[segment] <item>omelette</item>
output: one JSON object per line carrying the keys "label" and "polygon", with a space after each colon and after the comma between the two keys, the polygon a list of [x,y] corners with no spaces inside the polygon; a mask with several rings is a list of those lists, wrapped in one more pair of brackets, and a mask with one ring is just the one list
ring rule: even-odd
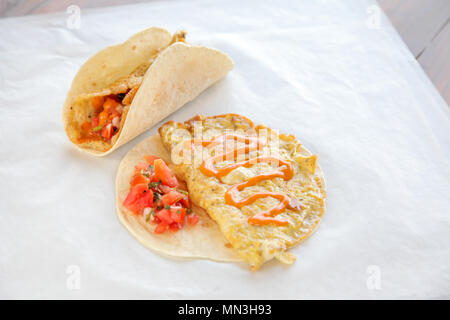
{"label": "omelette", "polygon": [[169,121],[158,129],[162,143],[170,154],[172,162],[171,167],[175,174],[186,183],[192,203],[204,209],[212,220],[216,222],[226,240],[242,259],[250,265],[251,270],[257,270],[266,262],[274,258],[286,264],[292,264],[297,258],[287,250],[305,239],[315,230],[325,210],[325,184],[322,172],[317,163],[317,156],[312,154],[292,135],[280,133],[263,125],[254,125],[252,121],[235,113],[208,117],[200,115],[182,123]]}

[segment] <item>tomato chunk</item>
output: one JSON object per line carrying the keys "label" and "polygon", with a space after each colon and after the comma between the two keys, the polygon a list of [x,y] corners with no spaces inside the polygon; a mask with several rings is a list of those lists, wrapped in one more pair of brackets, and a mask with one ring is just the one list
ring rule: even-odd
{"label": "tomato chunk", "polygon": [[171,207],[170,211],[172,220],[174,222],[176,222],[182,226],[183,225],[184,225],[186,214],[186,210],[185,208],[177,207]]}
{"label": "tomato chunk", "polygon": [[164,205],[172,205],[183,199],[186,196],[174,190],[173,190],[168,193],[163,195],[161,198],[161,203]]}
{"label": "tomato chunk", "polygon": [[164,194],[170,193],[170,192],[174,190],[174,189],[165,185],[161,184],[160,186],[159,184],[159,190]]}
{"label": "tomato chunk", "polygon": [[167,223],[168,225],[172,223],[173,221],[172,219],[170,210],[166,209],[162,209],[156,213],[156,217],[162,222]]}
{"label": "tomato chunk", "polygon": [[97,127],[99,124],[99,117],[94,117],[91,122],[93,128]]}
{"label": "tomato chunk", "polygon": [[123,203],[125,207],[126,206],[132,203],[133,203],[137,200],[140,195],[144,193],[144,191],[148,190],[148,186],[144,184],[140,184],[133,187],[130,191]]}
{"label": "tomato chunk", "polygon": [[190,214],[187,219],[188,223],[193,226],[197,224],[199,220],[199,216],[194,214]]}
{"label": "tomato chunk", "polygon": [[115,100],[109,97],[107,97],[103,105],[104,110],[108,112],[109,113],[113,112],[113,110],[115,110],[119,103]]}
{"label": "tomato chunk", "polygon": [[85,132],[90,132],[91,128],[92,130],[92,126],[89,122],[85,122],[81,125],[81,129]]}
{"label": "tomato chunk", "polygon": [[130,185],[133,186],[140,184],[148,184],[150,181],[151,180],[147,177],[139,173],[136,173],[132,178]]}
{"label": "tomato chunk", "polygon": [[153,191],[151,190],[146,190],[148,191],[144,192],[144,195],[137,200],[135,204],[134,204],[137,210],[142,210],[146,208],[150,208],[153,207]]}
{"label": "tomato chunk", "polygon": [[123,203],[126,208],[137,214],[141,214],[145,208],[154,208],[152,211],[154,216],[150,221],[156,225],[154,232],[156,234],[164,233],[168,230],[175,232],[181,230],[187,222],[191,225],[197,224],[200,218],[193,214],[187,215],[190,206],[190,202],[186,192],[177,188],[179,184],[177,179],[164,161],[156,156],[145,156],[145,162],[140,162],[135,165],[135,171],[130,180],[131,189]]}
{"label": "tomato chunk", "polygon": [[140,172],[142,170],[147,170],[148,168],[148,164],[144,162],[140,162],[136,165],[135,166],[135,170],[136,172]]}
{"label": "tomato chunk", "polygon": [[187,195],[185,195],[183,199],[180,200],[180,202],[183,207],[190,208],[190,203],[189,199]]}
{"label": "tomato chunk", "polygon": [[155,177],[160,180],[162,184],[166,185],[170,187],[178,187],[178,182],[176,178],[172,173],[170,169],[165,163],[164,161],[160,159],[158,159],[154,160]]}
{"label": "tomato chunk", "polygon": [[104,97],[102,96],[94,96],[91,101],[93,107],[97,110],[101,109],[103,105],[104,101]]}
{"label": "tomato chunk", "polygon": [[154,164],[154,160],[159,159],[160,159],[159,157],[151,155],[148,155],[144,157],[146,159],[147,163],[152,165]]}
{"label": "tomato chunk", "polygon": [[99,119],[99,125],[101,126],[105,125],[107,121],[109,116],[107,112],[106,111],[102,111],[99,115],[98,117]]}
{"label": "tomato chunk", "polygon": [[124,201],[123,204],[125,207],[137,214],[145,208],[149,207],[153,207],[153,194],[152,190],[149,190],[147,184],[138,184],[133,186],[130,192]]}
{"label": "tomato chunk", "polygon": [[172,232],[176,232],[182,228],[182,227],[179,223],[173,222],[175,223],[171,223],[169,227],[169,228]]}
{"label": "tomato chunk", "polygon": [[156,227],[154,231],[154,232],[158,234],[162,233],[166,231],[169,225],[168,224],[164,222],[160,222]]}

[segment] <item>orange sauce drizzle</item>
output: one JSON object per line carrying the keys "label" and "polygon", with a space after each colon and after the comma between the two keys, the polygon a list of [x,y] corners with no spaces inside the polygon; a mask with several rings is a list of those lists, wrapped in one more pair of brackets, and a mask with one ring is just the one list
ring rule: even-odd
{"label": "orange sauce drizzle", "polygon": [[231,158],[236,159],[238,155],[251,152],[263,145],[263,141],[257,137],[252,137],[233,134],[226,134],[217,137],[211,140],[191,141],[193,143],[199,142],[202,146],[209,147],[219,145],[229,139],[245,143],[245,146],[214,156],[202,162],[200,168],[201,172],[207,176],[213,176],[217,178],[222,182],[222,178],[235,169],[239,167],[249,167],[255,163],[263,162],[268,163],[278,163],[282,165],[278,170],[273,172],[261,174],[251,178],[247,181],[233,185],[225,192],[225,201],[228,205],[232,205],[240,209],[245,206],[250,204],[261,198],[271,197],[279,200],[280,203],[268,210],[260,212],[248,218],[249,223],[255,225],[261,225],[274,224],[280,226],[284,226],[288,224],[287,220],[275,217],[287,208],[299,210],[301,208],[297,201],[282,193],[266,192],[258,192],[240,200],[235,200],[235,195],[247,187],[253,186],[262,181],[272,179],[278,177],[282,178],[286,181],[293,177],[294,171],[291,163],[281,159],[273,157],[258,157],[231,164],[219,169],[215,167],[215,163]]}

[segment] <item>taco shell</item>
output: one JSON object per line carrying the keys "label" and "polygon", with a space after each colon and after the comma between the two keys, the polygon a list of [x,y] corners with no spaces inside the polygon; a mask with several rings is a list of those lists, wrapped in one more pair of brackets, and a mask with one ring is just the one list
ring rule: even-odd
{"label": "taco shell", "polygon": [[[145,131],[196,97],[204,90],[225,76],[233,67],[233,61],[224,53],[218,50],[184,43],[184,33],[172,35],[165,29],[153,27],[136,34],[122,44],[111,46],[102,50],[88,60],[80,69],[74,79],[63,107],[63,123],[68,137],[80,150],[96,156],[107,155]],[[132,102],[125,106],[117,130],[109,142],[98,140],[79,140],[82,123],[91,121],[93,107],[91,102],[94,97],[107,97],[122,91],[128,93],[124,100]]]}

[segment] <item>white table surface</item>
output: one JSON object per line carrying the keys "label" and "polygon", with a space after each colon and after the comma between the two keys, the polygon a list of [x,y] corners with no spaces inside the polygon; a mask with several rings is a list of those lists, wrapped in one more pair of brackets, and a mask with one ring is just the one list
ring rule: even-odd
{"label": "white table surface", "polygon": [[[374,1],[277,1],[173,2],[155,3],[81,11],[80,29],[67,28],[68,13],[0,20],[0,175],[0,298],[276,298],[450,298],[450,116],[448,108]],[[240,113],[283,132],[292,133],[319,156],[328,184],[327,211],[316,233],[293,251],[299,258],[290,268],[273,261],[256,273],[249,272],[245,265],[216,263],[202,260],[178,260],[159,256],[140,245],[118,222],[115,211],[114,178],[120,160],[131,147],[156,132],[157,126],[105,158],[98,159],[82,154],[71,145],[65,135],[61,119],[62,104],[73,77],[82,63],[100,48],[124,40],[137,31],[153,25],[166,27],[172,32],[181,28],[188,29],[188,41],[222,49],[235,60],[235,68],[224,80],[172,115],[169,119],[184,120],[198,113],[210,115],[229,112]]]}

